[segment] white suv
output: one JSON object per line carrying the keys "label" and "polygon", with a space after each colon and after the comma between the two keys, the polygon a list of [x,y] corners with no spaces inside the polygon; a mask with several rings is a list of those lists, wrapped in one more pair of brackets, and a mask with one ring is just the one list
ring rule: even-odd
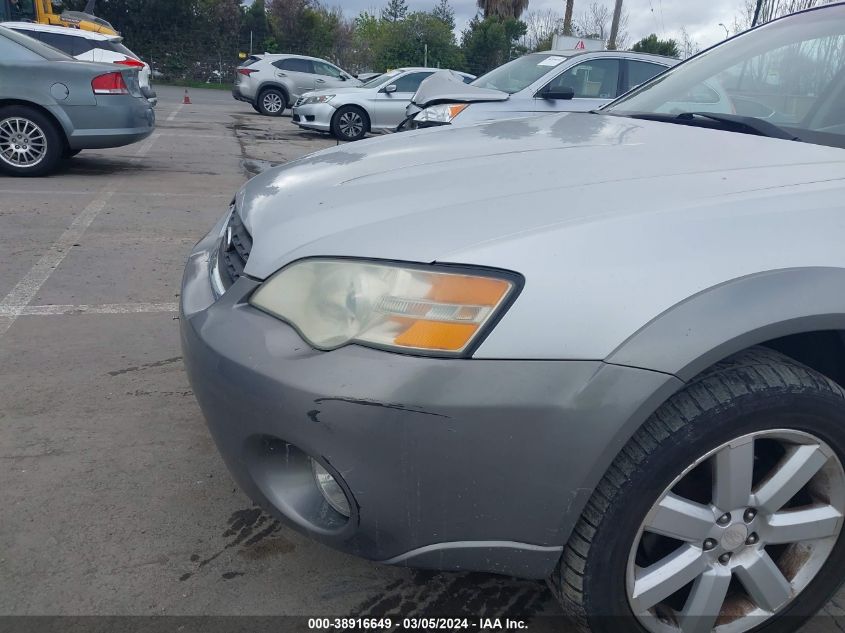
{"label": "white suv", "polygon": [[98,62],[113,63],[138,69],[140,86],[143,94],[152,105],[157,105],[157,96],[150,84],[151,68],[142,59],[122,44],[123,38],[119,36],[102,34],[71,28],[25,22],[3,22],[3,26],[34,38],[80,60]]}

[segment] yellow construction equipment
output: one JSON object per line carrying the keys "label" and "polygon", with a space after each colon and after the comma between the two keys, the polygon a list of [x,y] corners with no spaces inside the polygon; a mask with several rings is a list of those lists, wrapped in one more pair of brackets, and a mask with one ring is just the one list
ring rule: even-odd
{"label": "yellow construction equipment", "polygon": [[106,35],[119,35],[116,29],[108,22],[93,15],[96,0],[89,0],[83,12],[61,10],[61,0],[0,0],[0,21],[26,21],[44,24],[74,28],[100,33]]}

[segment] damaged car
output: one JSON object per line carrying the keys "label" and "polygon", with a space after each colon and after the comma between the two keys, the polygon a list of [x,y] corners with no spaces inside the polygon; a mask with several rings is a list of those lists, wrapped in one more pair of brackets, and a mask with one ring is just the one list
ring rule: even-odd
{"label": "damaged car", "polygon": [[406,109],[400,129],[414,129],[447,125],[469,125],[485,121],[567,111],[589,111],[600,107],[678,63],[676,59],[657,55],[624,51],[601,51],[587,52],[567,50],[532,53],[506,63],[466,85],[443,73],[436,74],[423,81]]}
{"label": "damaged car", "polygon": [[[796,14],[743,33],[671,69],[599,112],[572,112],[387,136],[325,150],[267,171],[247,183],[188,259],[181,294],[181,335],[187,371],[215,442],[235,480],[251,498],[288,525],[334,548],[384,564],[444,570],[471,570],[547,580],[576,625],[596,632],[789,631],[823,606],[845,579],[845,251],[845,4],[833,4]],[[729,98],[758,104],[765,118],[728,111],[702,97],[715,84]]]}

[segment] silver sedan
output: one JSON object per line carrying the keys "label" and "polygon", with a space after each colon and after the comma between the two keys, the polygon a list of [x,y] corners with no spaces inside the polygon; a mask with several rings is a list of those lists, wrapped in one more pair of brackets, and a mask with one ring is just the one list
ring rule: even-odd
{"label": "silver sedan", "polygon": [[[332,133],[338,140],[353,141],[362,138],[369,132],[393,131],[405,119],[405,110],[423,80],[435,73],[437,69],[417,67],[397,69],[378,77],[361,87],[339,88],[305,93],[296,102],[293,109],[293,122],[306,129]],[[459,73],[467,82],[475,79],[471,75]]]}

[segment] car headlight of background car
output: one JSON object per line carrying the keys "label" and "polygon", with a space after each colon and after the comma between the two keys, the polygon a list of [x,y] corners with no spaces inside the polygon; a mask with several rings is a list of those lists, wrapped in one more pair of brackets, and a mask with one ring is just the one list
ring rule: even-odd
{"label": "car headlight of background car", "polygon": [[322,103],[327,103],[336,96],[332,94],[328,95],[310,96],[306,97],[301,105],[306,105]]}
{"label": "car headlight of background car", "polygon": [[462,112],[467,108],[469,104],[439,104],[424,109],[415,116],[414,120],[419,123],[439,123],[448,124]]}
{"label": "car headlight of background car", "polygon": [[390,350],[439,355],[463,355],[495,321],[519,289],[518,276],[501,271],[467,270],[446,266],[431,266],[334,259],[307,259],[295,263],[279,271],[261,286],[249,299],[252,305],[291,324],[314,348],[330,351],[352,342]]}

